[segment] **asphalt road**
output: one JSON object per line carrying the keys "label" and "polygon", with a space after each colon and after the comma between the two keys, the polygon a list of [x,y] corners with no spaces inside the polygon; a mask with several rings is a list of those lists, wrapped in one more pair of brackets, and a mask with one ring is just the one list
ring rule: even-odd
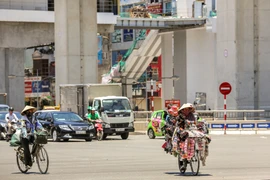
{"label": "asphalt road", "polygon": [[[158,180],[171,179],[169,180],[180,179],[199,179],[216,180],[225,179],[236,180],[240,179],[251,180],[270,180],[270,136],[252,135],[228,135],[212,136],[212,141],[210,145],[210,154],[207,160],[206,166],[202,166],[200,172],[199,176],[195,177],[188,173],[184,176],[180,174],[178,170],[177,159],[171,155],[165,154],[161,147],[164,141],[163,139],[158,139],[150,140],[144,135],[135,135],[126,140],[122,140],[118,137],[100,142],[94,140],[91,142],[78,141],[62,142],[57,143],[49,142],[46,146],[50,159],[49,173],[45,175],[41,175],[38,170],[36,163],[28,174],[22,174],[18,169],[16,164],[14,148],[10,147],[5,141],[0,141],[0,180],[27,180],[48,180],[52,179],[56,180],[60,179],[67,180],[81,180],[85,179],[102,180],[149,180],[153,179]],[[186,172],[190,172],[189,168]]]}

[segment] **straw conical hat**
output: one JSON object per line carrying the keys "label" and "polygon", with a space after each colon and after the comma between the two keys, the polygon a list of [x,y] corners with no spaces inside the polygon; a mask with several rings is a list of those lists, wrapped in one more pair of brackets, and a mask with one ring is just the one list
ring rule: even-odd
{"label": "straw conical hat", "polygon": [[192,108],[192,112],[193,111],[195,110],[194,106],[190,103],[185,103],[187,104],[183,104],[179,110],[182,110],[186,108]]}
{"label": "straw conical hat", "polygon": [[25,111],[30,110],[32,109],[35,113],[36,109],[36,108],[32,106],[25,106],[25,107],[21,112],[22,115]]}

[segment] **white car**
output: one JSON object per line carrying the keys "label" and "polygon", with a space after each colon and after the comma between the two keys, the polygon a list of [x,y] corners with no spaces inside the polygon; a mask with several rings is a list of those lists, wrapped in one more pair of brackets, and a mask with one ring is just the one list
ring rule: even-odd
{"label": "white car", "polygon": [[0,104],[0,111],[8,111],[9,107],[8,105],[4,104]]}

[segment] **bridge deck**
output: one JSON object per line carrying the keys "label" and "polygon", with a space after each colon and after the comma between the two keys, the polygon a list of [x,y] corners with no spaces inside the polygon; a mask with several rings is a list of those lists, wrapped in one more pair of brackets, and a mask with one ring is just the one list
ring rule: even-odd
{"label": "bridge deck", "polygon": [[194,28],[202,26],[206,23],[206,19],[204,18],[124,18],[118,17],[117,19],[117,23],[115,26],[116,29],[124,29],[122,28],[136,29],[177,29],[186,28],[190,28],[194,27]]}

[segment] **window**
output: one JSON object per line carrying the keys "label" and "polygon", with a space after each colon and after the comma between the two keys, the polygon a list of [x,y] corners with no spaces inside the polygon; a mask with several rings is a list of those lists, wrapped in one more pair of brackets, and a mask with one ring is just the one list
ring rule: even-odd
{"label": "window", "polygon": [[165,8],[166,6],[165,13],[171,13],[172,9],[172,5],[171,2],[167,2],[166,4],[165,2]]}
{"label": "window", "polygon": [[113,15],[117,15],[118,13],[118,4],[117,0],[97,0],[97,12],[111,12],[115,14]]}
{"label": "window", "polygon": [[52,116],[51,113],[47,113],[45,117],[45,120],[48,121],[52,120]]}
{"label": "window", "polygon": [[102,101],[103,105],[105,111],[109,111],[122,110],[131,110],[130,104],[128,100],[126,99],[107,99]]}
{"label": "window", "polygon": [[54,0],[48,0],[48,11],[54,11]]}
{"label": "window", "polygon": [[8,107],[0,107],[0,111],[8,111]]}
{"label": "window", "polygon": [[42,112],[44,113],[40,112],[38,112],[40,113],[36,115],[36,119],[39,120],[45,120],[45,117],[47,113]]}
{"label": "window", "polygon": [[161,119],[162,119],[162,113],[164,112],[159,112],[158,111],[157,116],[156,118]]}
{"label": "window", "polygon": [[6,113],[1,113],[0,116],[0,120],[5,120],[5,117]]}
{"label": "window", "polygon": [[65,122],[63,121],[75,122],[79,122],[84,120],[76,114],[74,113],[65,112],[67,113],[53,113],[53,117],[55,121],[60,121]]}
{"label": "window", "polygon": [[101,109],[100,108],[100,100],[95,100],[94,103],[94,108],[97,110]]}

